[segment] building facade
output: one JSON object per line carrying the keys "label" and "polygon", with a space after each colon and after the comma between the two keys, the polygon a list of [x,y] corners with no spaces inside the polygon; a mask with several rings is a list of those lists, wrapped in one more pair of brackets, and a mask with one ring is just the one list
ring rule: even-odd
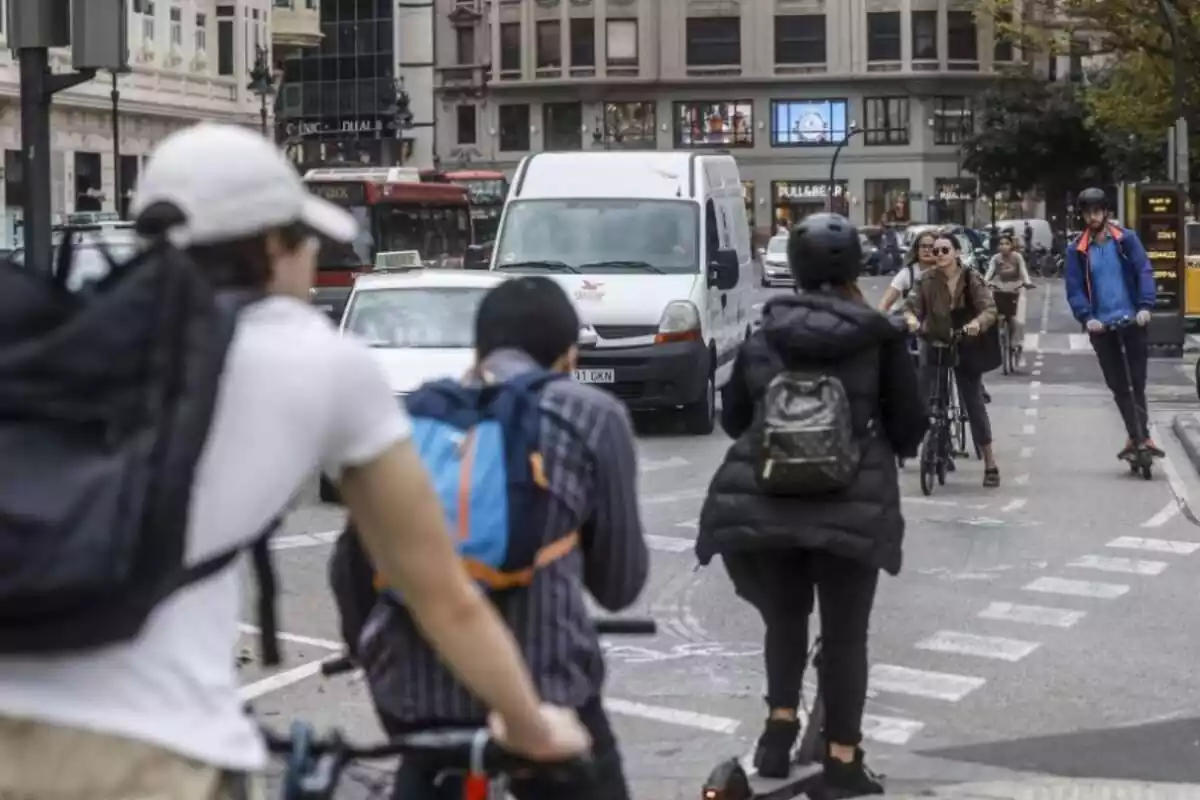
{"label": "building facade", "polygon": [[[1001,70],[1022,68],[1021,51],[994,35],[995,21],[976,16],[977,3],[954,0],[437,0],[436,150],[443,164],[513,169],[523,156],[541,151],[628,148],[729,149],[739,163],[756,229],[832,205],[862,224],[909,221],[980,221],[977,182],[961,168],[960,142],[973,129],[975,100]],[[834,155],[844,141],[831,178]]]}
{"label": "building facade", "polygon": [[[260,101],[247,87],[247,72],[254,61],[256,45],[269,47],[269,0],[128,0],[131,72],[117,77],[116,94],[109,74],[55,95],[51,120],[52,210],[56,213],[91,210],[118,211],[125,207],[147,153],[168,134],[200,120],[215,120],[258,127]],[[25,189],[21,155],[18,64],[12,52],[3,47],[8,0],[0,0],[0,147],[4,152],[0,200],[4,221],[0,229],[0,246],[13,246],[24,214]],[[51,52],[51,66],[55,72],[71,72],[69,49]],[[114,149],[114,115],[117,121],[117,145]],[[120,197],[114,190],[120,178]]]}

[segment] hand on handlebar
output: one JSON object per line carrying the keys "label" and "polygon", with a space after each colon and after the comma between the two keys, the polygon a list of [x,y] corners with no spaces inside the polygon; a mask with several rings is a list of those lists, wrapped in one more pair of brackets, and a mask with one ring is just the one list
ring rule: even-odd
{"label": "hand on handlebar", "polygon": [[1092,318],[1087,320],[1086,327],[1087,332],[1092,333],[1102,333],[1105,329],[1105,325],[1097,319]]}
{"label": "hand on handlebar", "polygon": [[963,332],[966,336],[971,337],[979,335],[981,331],[981,324],[976,320],[972,320],[963,327]]}
{"label": "hand on handlebar", "polygon": [[1135,316],[1135,321],[1138,326],[1145,327],[1151,321],[1151,311],[1144,309],[1140,309]]}
{"label": "hand on handlebar", "polygon": [[555,762],[586,755],[592,746],[591,738],[573,710],[544,703],[540,710],[540,725],[531,730],[509,731],[502,717],[494,713],[489,716],[489,727],[496,742],[507,750],[535,761]]}

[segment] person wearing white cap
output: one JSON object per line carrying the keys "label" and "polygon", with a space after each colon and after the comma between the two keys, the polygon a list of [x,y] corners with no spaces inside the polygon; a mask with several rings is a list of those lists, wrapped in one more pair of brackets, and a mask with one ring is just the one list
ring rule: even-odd
{"label": "person wearing white cap", "polygon": [[[464,681],[501,718],[508,747],[537,759],[556,760],[586,752],[589,739],[573,713],[540,704],[514,642],[492,607],[464,572],[452,548],[441,507],[410,441],[411,426],[363,344],[342,337],[308,301],[320,236],[345,242],[354,238],[357,224],[348,213],[308,193],[294,168],[272,144],[253,132],[232,126],[201,124],[167,137],[151,155],[130,209],[141,234],[165,238],[187,251],[215,285],[264,292],[264,298],[243,309],[227,358],[206,449],[196,471],[188,530],[188,554],[195,559],[253,539],[319,468],[337,481],[375,564],[389,584],[398,587],[429,640]],[[68,656],[0,658],[0,797],[106,800],[145,798],[204,800],[245,796],[246,776],[266,766],[265,750],[255,723],[244,711],[233,655],[240,632],[238,569],[226,569],[167,598],[134,641]]]}

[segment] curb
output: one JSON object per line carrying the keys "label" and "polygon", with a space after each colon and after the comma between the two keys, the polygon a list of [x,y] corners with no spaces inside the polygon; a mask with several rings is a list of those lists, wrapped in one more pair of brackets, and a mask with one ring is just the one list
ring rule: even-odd
{"label": "curb", "polygon": [[1022,781],[1003,781],[950,785],[914,794],[900,795],[884,795],[895,800],[929,800],[933,798],[964,800],[1110,800],[1200,800],[1200,784],[1179,784],[1113,780],[1048,778]]}
{"label": "curb", "polygon": [[1172,425],[1172,429],[1196,472],[1200,475],[1200,420],[1195,413],[1184,413],[1175,416]]}

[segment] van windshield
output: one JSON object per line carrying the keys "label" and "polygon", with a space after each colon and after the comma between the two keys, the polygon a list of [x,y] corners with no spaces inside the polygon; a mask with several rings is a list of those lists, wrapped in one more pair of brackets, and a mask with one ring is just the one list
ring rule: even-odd
{"label": "van windshield", "polygon": [[497,266],[527,262],[560,262],[585,273],[649,272],[679,273],[699,273],[698,205],[682,200],[619,199],[586,199],[520,200],[509,203],[495,250]]}

